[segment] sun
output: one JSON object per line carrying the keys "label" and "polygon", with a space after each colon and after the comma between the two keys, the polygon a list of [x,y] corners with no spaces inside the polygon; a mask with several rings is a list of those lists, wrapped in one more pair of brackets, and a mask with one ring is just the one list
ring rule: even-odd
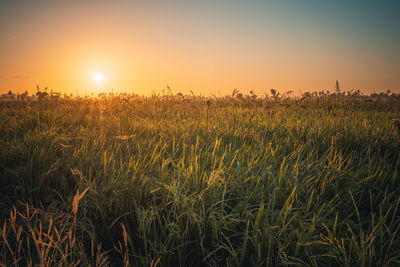
{"label": "sun", "polygon": [[95,73],[93,76],[93,80],[97,83],[102,83],[104,80],[104,75],[101,73]]}

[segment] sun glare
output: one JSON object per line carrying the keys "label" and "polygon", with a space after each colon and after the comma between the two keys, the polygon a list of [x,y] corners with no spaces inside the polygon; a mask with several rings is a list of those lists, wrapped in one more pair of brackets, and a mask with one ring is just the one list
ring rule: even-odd
{"label": "sun glare", "polygon": [[95,73],[97,74],[94,74],[93,79],[96,83],[102,83],[104,81],[104,77],[103,74],[99,73]]}

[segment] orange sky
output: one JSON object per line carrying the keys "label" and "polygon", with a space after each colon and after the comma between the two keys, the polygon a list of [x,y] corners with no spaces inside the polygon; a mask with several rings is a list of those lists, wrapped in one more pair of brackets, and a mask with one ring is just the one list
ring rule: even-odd
{"label": "orange sky", "polygon": [[[354,1],[351,5],[342,0],[322,4],[317,1],[147,1],[89,1],[10,0],[0,2],[0,94],[11,90],[18,92],[28,91],[34,92],[37,84],[62,92],[84,94],[107,92],[111,89],[149,95],[152,91],[161,92],[168,84],[174,92],[223,95],[231,93],[235,87],[246,93],[253,89],[259,95],[273,88],[283,91],[292,90],[296,91],[333,90],[337,79],[344,90],[359,89],[365,92],[390,90],[400,92],[399,19],[395,11],[400,5],[395,1],[385,1],[384,5],[378,1]],[[99,84],[93,80],[94,73],[103,73],[104,81]]]}

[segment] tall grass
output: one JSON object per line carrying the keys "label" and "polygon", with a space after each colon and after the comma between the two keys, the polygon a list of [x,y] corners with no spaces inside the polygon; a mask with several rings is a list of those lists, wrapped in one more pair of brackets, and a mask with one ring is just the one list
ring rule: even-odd
{"label": "tall grass", "polygon": [[288,98],[275,93],[271,98],[250,97],[234,92],[233,96],[216,98],[177,95],[145,97],[113,95],[98,98],[46,99],[0,102],[0,168],[1,218],[0,265],[112,265],[139,266],[242,265],[391,266],[400,264],[400,152],[400,136],[395,121],[400,118],[399,99],[395,97],[335,96],[323,95],[318,97]]}

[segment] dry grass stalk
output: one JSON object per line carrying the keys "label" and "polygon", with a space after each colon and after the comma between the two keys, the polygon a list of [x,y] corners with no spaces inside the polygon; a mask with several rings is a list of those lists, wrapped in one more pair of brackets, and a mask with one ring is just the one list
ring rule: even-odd
{"label": "dry grass stalk", "polygon": [[78,189],[77,192],[73,200],[72,207],[72,211],[74,215],[76,215],[78,210],[78,206],[80,201],[85,195],[89,189],[89,187],[88,187],[81,193],[80,194]]}

